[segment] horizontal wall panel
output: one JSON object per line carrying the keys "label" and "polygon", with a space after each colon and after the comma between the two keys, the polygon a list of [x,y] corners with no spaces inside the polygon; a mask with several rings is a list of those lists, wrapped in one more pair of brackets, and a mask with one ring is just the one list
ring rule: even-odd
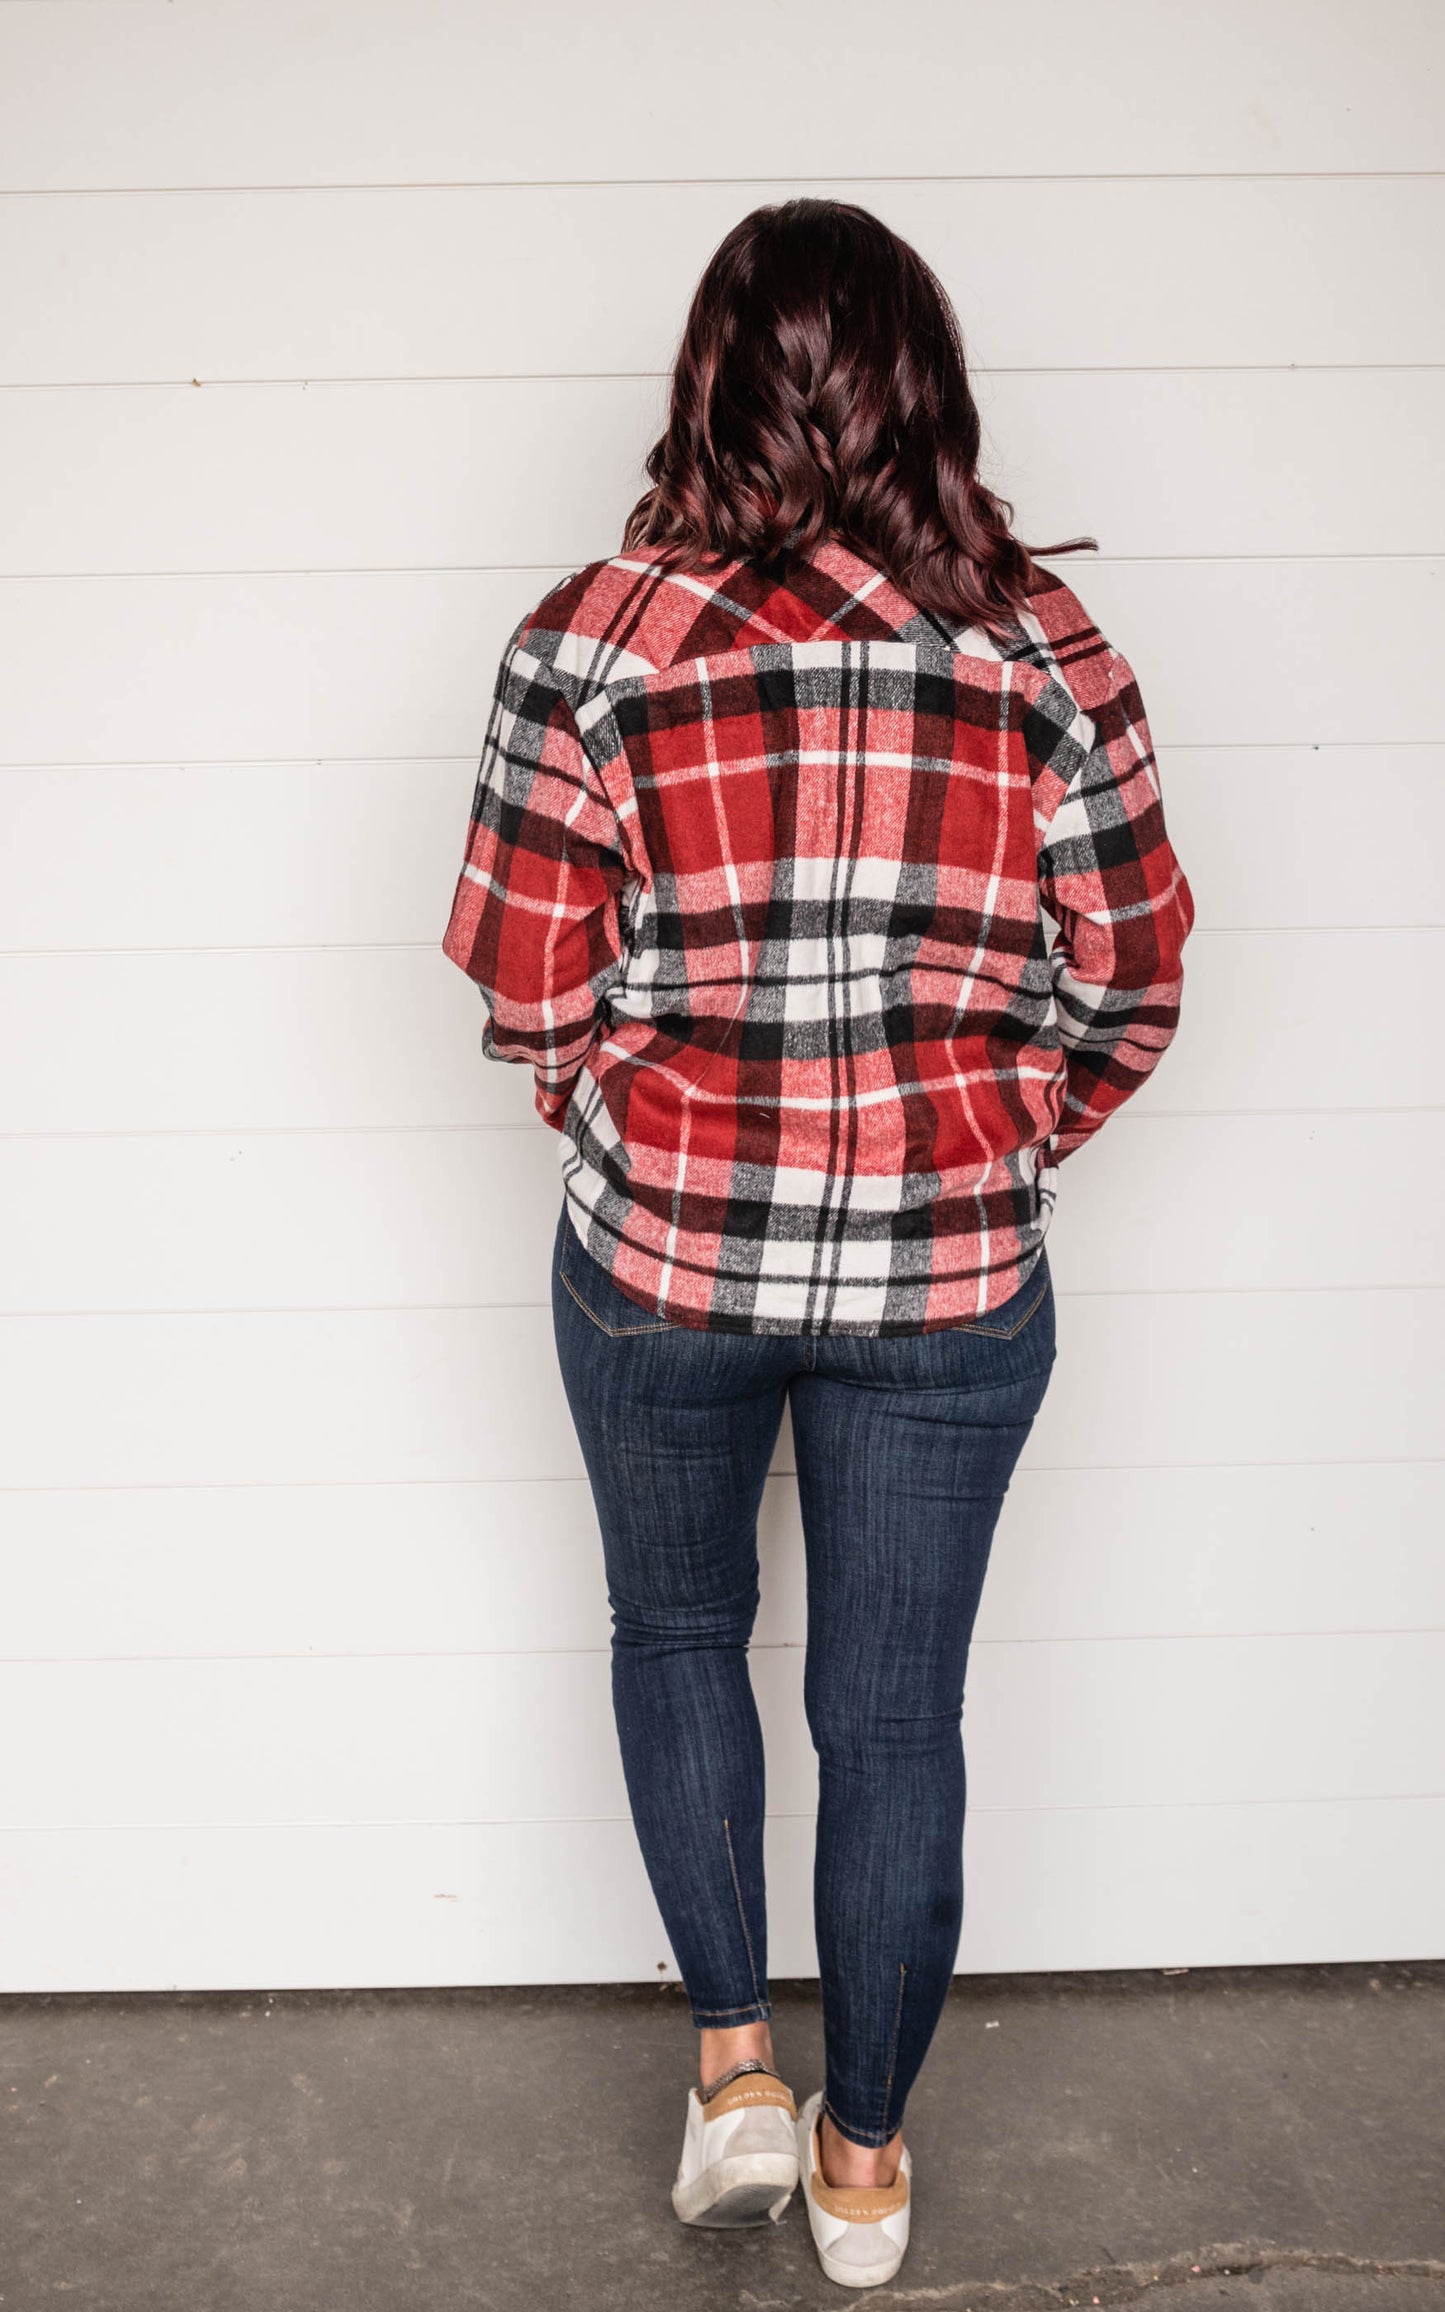
{"label": "horizontal wall panel", "polygon": [[1136,1098],[1141,1112],[1239,1107],[1426,1106],[1434,1099],[1441,1077],[1445,1024],[1417,1017],[1409,992],[1414,972],[1445,966],[1445,929],[1416,931],[1203,934],[1186,945],[1183,1009],[1176,1039]]}
{"label": "horizontal wall panel", "polygon": [[[544,570],[0,581],[0,762],[21,763],[477,756],[500,656],[511,628],[565,572]],[[1100,625],[1139,673],[1156,740],[1162,745],[1386,744],[1442,739],[1441,712],[1429,685],[1396,678],[1392,670],[1431,663],[1441,616],[1441,561],[1396,560],[1103,563],[1084,557],[1063,567]],[[578,562],[616,550],[615,536],[577,539]],[[75,680],[82,642],[88,679]]]}
{"label": "horizontal wall panel", "polygon": [[[0,447],[7,572],[25,574],[437,567],[570,561],[581,538],[617,537],[645,479],[642,461],[666,414],[662,385],[652,377],[560,380],[35,390],[10,397]],[[1178,372],[1078,372],[995,376],[981,383],[988,478],[1013,501],[1021,534],[1035,540],[1091,533],[1114,555],[1431,553],[1445,533],[1445,368]],[[1319,488],[1342,439],[1352,442],[1350,490]]]}
{"label": "horizontal wall panel", "polygon": [[[531,1071],[482,1058],[485,1009],[479,990],[439,950],[435,948],[171,952],[0,958],[0,1129],[15,1132],[521,1125],[532,1114]],[[1413,999],[1445,969],[1445,931],[1196,934],[1186,949],[1186,988],[1180,1032],[1136,1100],[1139,1112],[1424,1105],[1439,1095],[1441,1014]]]}
{"label": "horizontal wall panel", "polygon": [[[1258,1290],[1445,1283],[1445,1216],[1423,1198],[1398,1233],[1371,1227],[1375,1185],[1412,1171],[1435,1125],[1433,1112],[1182,1115],[1149,1112],[1138,1100],[1062,1166],[1049,1244],[1052,1273],[1064,1291]],[[1428,1084],[1402,1085],[1402,1100],[1429,1096]],[[1168,1087],[1161,1081],[1159,1101],[1167,1107]]]}
{"label": "horizontal wall panel", "polygon": [[[506,572],[0,582],[0,751],[11,762],[230,760],[274,757],[479,755],[501,652],[517,620],[565,573],[531,569]],[[586,543],[592,555],[612,552],[617,539],[602,535]],[[87,682],[74,680],[75,655],[84,636]]]}
{"label": "horizontal wall panel", "polygon": [[[3,1511],[11,1546],[2,1658],[476,1653],[603,1648],[611,1641],[601,1544],[585,1478],[543,1483],[193,1488],[8,1494]],[[1407,1630],[1445,1627],[1445,1461],[1414,1464],[1096,1470],[1082,1487],[1074,1472],[1025,1467],[1014,1478],[995,1541],[976,1632],[977,1645],[1047,1639]],[[768,1480],[759,1526],[762,1596],[756,1643],[798,1646],[805,1638],[802,1542],[796,1483],[783,1474]]]}
{"label": "horizontal wall panel", "polygon": [[[576,1477],[582,1468],[556,1365],[550,1310],[524,1306],[506,1314],[468,1309],[166,1317],[22,1317],[0,1320],[0,1398],[9,1414],[0,1447],[0,1486],[63,1488],[127,1485],[373,1483]],[[1440,1452],[1436,1360],[1445,1294],[1420,1291],[1059,1296],[1059,1367],[1025,1452],[1032,1467],[1425,1459]],[[791,1466],[786,1432],[775,1465]]]}
{"label": "horizontal wall panel", "polygon": [[4,549],[8,572],[366,569],[569,563],[578,539],[616,540],[644,482],[642,460],[663,416],[662,386],[655,378],[570,380],[53,390],[37,389],[7,397],[0,476],[17,509]]}
{"label": "horizontal wall panel", "polygon": [[[350,1988],[678,1979],[628,1822],[624,1823],[147,1829],[0,1834],[0,1901],[6,1917],[0,1992]],[[960,1972],[1382,1961],[1430,1956],[1445,1938],[1445,1884],[1435,1863],[1445,1837],[1445,1799],[969,1813]],[[769,1936],[773,1979],[817,1975],[811,1920],[812,1821],[789,1817],[768,1824]],[[585,1944],[576,1932],[580,1894],[589,1922]],[[688,2028],[678,1999],[679,2041]]]}
{"label": "horizontal wall panel", "polygon": [[1085,556],[1060,565],[1103,633],[1128,657],[1142,685],[1154,738],[1159,745],[1393,745],[1440,738],[1434,705],[1393,703],[1383,668],[1415,659],[1418,635],[1441,616],[1445,564],[1438,560],[1278,561],[1094,565]]}
{"label": "horizontal wall panel", "polygon": [[[129,766],[6,770],[0,777],[0,935],[8,948],[421,943],[439,939],[464,854],[481,735],[474,754],[438,761]],[[1413,752],[1398,759],[1425,775]]]}
{"label": "horizontal wall panel", "polygon": [[[1356,926],[1439,922],[1445,912],[1438,873],[1413,833],[1432,812],[1445,782],[1445,747],[1161,747],[1159,761],[1167,825],[1194,891],[1199,927]],[[398,828],[395,848],[405,856],[405,832]]]}
{"label": "horizontal wall panel", "polygon": [[[0,1824],[7,1828],[243,1823],[585,1820],[627,1812],[612,1716],[608,1657],[596,1653],[482,1657],[9,1664],[0,1697]],[[1087,1641],[981,1648],[969,1665],[965,1728],[972,1796],[982,1807],[1098,1807],[1430,1795],[1445,1792],[1445,1727],[1436,1703],[1445,1666],[1445,1632],[1414,1634]],[[759,1649],[750,1666],[768,1753],[768,1808],[778,1814],[810,1812],[816,1803],[816,1765],[804,1718],[800,1653]],[[46,1716],[46,1743],[26,1745],[25,1731]]]}
{"label": "horizontal wall panel", "polygon": [[0,1140],[0,1304],[11,1309],[329,1307],[472,1302],[493,1306],[501,1323],[508,1304],[547,1300],[552,1243],[562,1199],[562,1140],[539,1122],[522,1128],[440,1133],[106,1136]]}
{"label": "horizontal wall panel", "polygon": [[[561,1200],[560,1141],[540,1125],[489,1131],[0,1138],[0,1307],[13,1311],[356,1307],[471,1302],[495,1308],[548,1299],[551,1250]],[[1395,1179],[1431,1121],[1402,1113],[1151,1116],[1130,1108],[1064,1169],[1048,1247],[1056,1286],[1065,1291],[1250,1289],[1445,1284],[1445,1210],[1425,1198],[1409,1231],[1360,1227],[1361,1184]]]}
{"label": "horizontal wall panel", "polygon": [[[475,780],[473,757],[434,761],[13,768],[0,777],[0,924],[7,949],[415,942],[434,940],[460,864]],[[1191,880],[1201,929],[1412,924],[1439,920],[1442,894],[1430,849],[1411,834],[1428,820],[1445,776],[1445,747],[1162,749],[1160,763],[1169,830]]]}
{"label": "horizontal wall panel", "polygon": [[[629,1822],[534,1825],[308,1826],[303,1829],[202,1828],[0,1834],[0,1899],[8,1928],[0,1946],[0,1991],[347,1987],[678,1979]],[[771,1825],[774,1852],[811,1843],[811,1825]],[[585,1889],[587,1934],[579,1934],[578,1888]],[[679,2004],[678,2035],[688,2027]]]}
{"label": "horizontal wall panel", "polygon": [[[1101,175],[1229,170],[1427,169],[1441,166],[1445,145],[1433,96],[1442,64],[1440,19],[1424,0],[1381,0],[1365,39],[1356,11],[1225,0],[1206,17],[1117,0],[1103,38],[1098,20],[1059,0],[1039,0],[1028,42],[1000,37],[997,14],[978,0],[908,0],[888,21],[915,69],[874,70],[879,21],[863,0],[796,0],[783,12],[761,0],[736,0],[725,41],[704,41],[695,17],[656,0],[616,0],[605,12],[554,4],[512,14],[458,0],[316,0],[300,37],[286,0],[194,0],[183,10],[147,0],[120,9],[103,0],[15,0],[0,13],[0,135],[5,184],[20,187],[294,184],[613,177],[620,167],[651,177],[769,176],[784,154],[793,177],[844,171]],[[647,130],[619,153],[618,107]],[[707,102],[683,101],[705,59]],[[538,251],[566,280],[567,247]]]}
{"label": "horizontal wall panel", "polygon": [[[991,378],[981,382],[986,477],[1012,501],[1018,530],[1030,541],[1091,534],[1117,556],[1415,554],[1438,553],[1445,510],[1445,370],[1381,370],[1104,373]],[[1345,511],[1352,492],[1320,488],[1344,439],[1352,441],[1351,471],[1368,502],[1358,514]]]}
{"label": "horizontal wall panel", "polygon": [[[666,371],[695,283],[715,245],[751,206],[794,196],[797,184],[726,182],[328,191],[58,196],[0,204],[0,299],[11,323],[0,351],[0,382],[31,383]],[[918,246],[959,308],[971,361],[999,368],[1438,362],[1445,358],[1445,310],[1419,286],[1445,236],[1445,186],[1438,177],[1297,177],[1051,180],[810,183],[808,193],[860,201]],[[1147,294],[1045,298],[1020,292],[1021,249],[1106,248],[1115,278],[1147,285]],[[568,268],[565,296],[538,250],[605,246],[609,262]]]}
{"label": "horizontal wall panel", "polygon": [[268,1128],[302,1125],[521,1125],[534,1114],[531,1070],[484,1060],[481,1039],[486,1013],[479,991],[439,949],[449,888],[440,911],[435,947],[421,950],[289,950],[0,960],[0,1107],[5,1129],[226,1128],[243,1120]]}

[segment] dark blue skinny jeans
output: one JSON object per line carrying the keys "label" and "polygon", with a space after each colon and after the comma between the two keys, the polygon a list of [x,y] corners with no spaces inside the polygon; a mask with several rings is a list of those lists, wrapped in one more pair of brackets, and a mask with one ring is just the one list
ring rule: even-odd
{"label": "dark blue skinny jeans", "polygon": [[552,1299],[561,1367],[600,1519],[613,1621],[613,1697],[629,1799],[646,1867],[698,2027],[727,2027],[769,2017],[763,1851],[765,1758],[746,1657],[758,1601],[756,1519],[785,1404],[791,1407],[806,1554],[808,1614],[804,1704],[820,1772],[814,1902],[825,2029],[827,2110],[843,2136],[876,2147],[896,2132],[951,1981],[961,1926],[965,1774],[960,1721],[969,1645],[996,1520],[1054,1363],[1054,1302],[1045,1253],[1016,1294],[981,1320],[909,1338],[741,1335],[673,1326],[626,1298],[582,1246],[564,1207],[553,1251]]}

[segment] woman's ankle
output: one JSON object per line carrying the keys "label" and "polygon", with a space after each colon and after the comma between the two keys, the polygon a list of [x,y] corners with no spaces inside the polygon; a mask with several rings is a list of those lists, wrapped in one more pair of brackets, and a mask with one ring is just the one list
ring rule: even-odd
{"label": "woman's ankle", "polygon": [[861,2145],[842,2135],[825,2111],[820,2120],[818,2156],[824,2182],[832,2188],[890,2186],[897,2176],[902,2152],[901,2129],[885,2144],[877,2147]]}
{"label": "woman's ankle", "polygon": [[754,2059],[772,2068],[774,2060],[769,2022],[763,2021],[728,2029],[703,2029],[700,2034],[699,2063],[701,2085],[705,2088],[737,2064]]}

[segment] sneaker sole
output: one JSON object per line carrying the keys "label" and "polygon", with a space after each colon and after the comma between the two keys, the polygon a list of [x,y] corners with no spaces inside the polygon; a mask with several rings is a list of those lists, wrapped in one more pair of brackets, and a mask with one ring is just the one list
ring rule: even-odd
{"label": "sneaker sole", "polygon": [[717,2160],[688,2186],[674,2186],[671,2200],[681,2222],[705,2228],[742,2228],[779,2220],[798,2181],[798,2161],[784,2153],[752,2153]]}
{"label": "sneaker sole", "polygon": [[855,2265],[846,2265],[836,2262],[821,2246],[814,2234],[814,2244],[822,2271],[831,2282],[847,2288],[862,2289],[883,2285],[896,2278],[904,2258],[905,2251],[900,2251],[895,2262],[873,2268],[861,2269]]}

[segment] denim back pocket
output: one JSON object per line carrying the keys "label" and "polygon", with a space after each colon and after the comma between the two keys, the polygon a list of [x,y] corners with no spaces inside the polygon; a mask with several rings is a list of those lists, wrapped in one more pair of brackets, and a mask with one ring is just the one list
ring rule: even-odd
{"label": "denim back pocket", "polygon": [[981,1318],[962,1322],[947,1329],[1009,1340],[1017,1337],[1039,1310],[1049,1293],[1051,1281],[1046,1254],[1042,1252],[1033,1270],[1016,1293]]}
{"label": "denim back pocket", "polygon": [[654,1333],[683,1328],[636,1303],[620,1290],[607,1271],[582,1244],[564,1206],[559,1227],[558,1248],[558,1275],[569,1296],[598,1329],[612,1337]]}

